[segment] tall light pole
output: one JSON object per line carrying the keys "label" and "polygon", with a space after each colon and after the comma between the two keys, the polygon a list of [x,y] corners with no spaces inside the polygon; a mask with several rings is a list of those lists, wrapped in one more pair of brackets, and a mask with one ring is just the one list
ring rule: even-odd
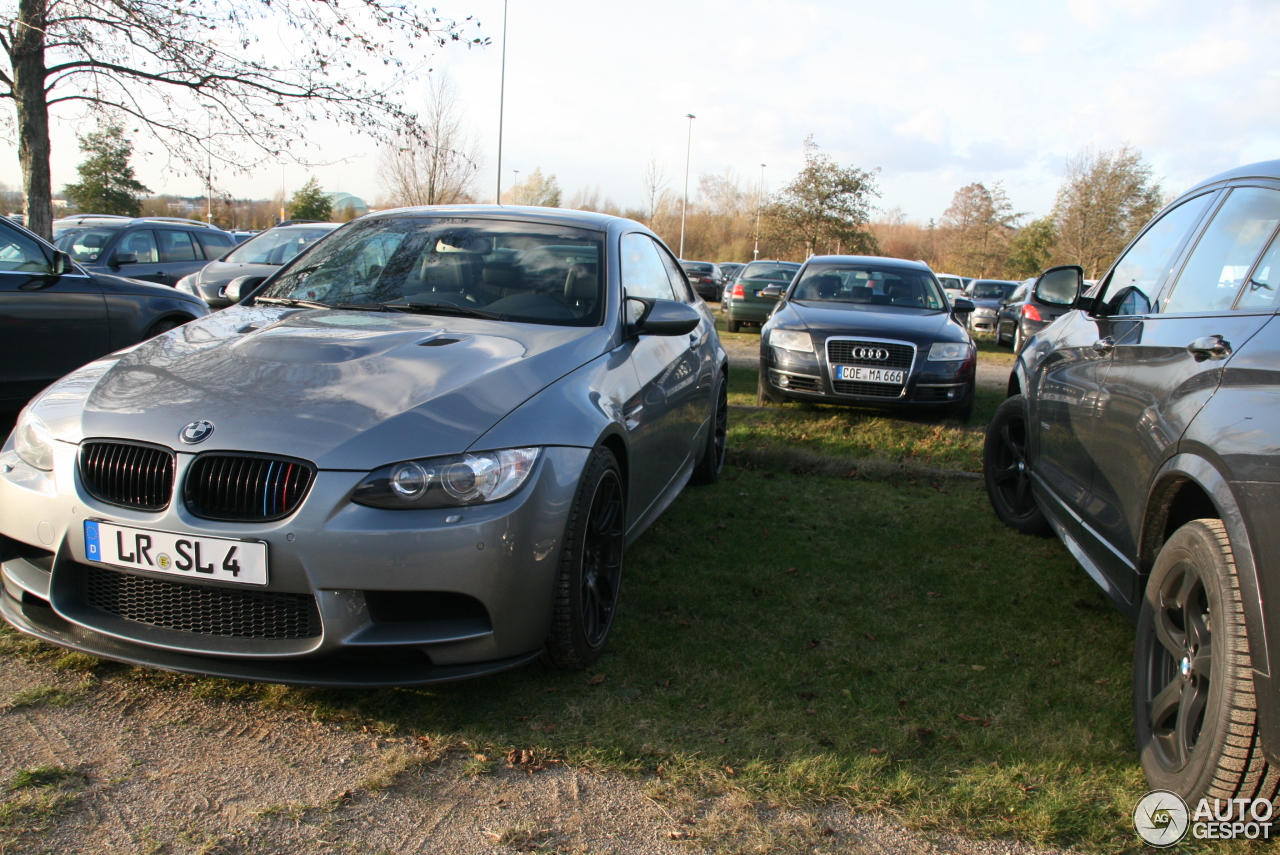
{"label": "tall light pole", "polygon": [[761,174],[759,194],[757,205],[757,212],[755,234],[755,244],[753,252],[753,260],[757,260],[759,253],[760,218],[764,195],[764,171],[767,164],[761,163]]}
{"label": "tall light pole", "polygon": [[685,114],[689,120],[686,156],[686,170],[682,211],[680,242],[679,256],[682,260],[684,256],[685,226],[686,222],[688,191],[689,172],[691,149],[691,135],[692,121],[697,117],[692,114]]}
{"label": "tall light pole", "polygon": [[513,186],[512,184],[513,192],[513,202],[515,201],[514,196],[514,189],[519,183],[518,177],[520,170],[517,169],[513,169]]}
{"label": "tall light pole", "polygon": [[497,185],[495,201],[495,205],[501,205],[501,169],[503,140],[503,122],[505,87],[505,62],[506,50],[507,12],[508,0],[504,0],[504,7],[500,88],[499,126],[497,166]]}

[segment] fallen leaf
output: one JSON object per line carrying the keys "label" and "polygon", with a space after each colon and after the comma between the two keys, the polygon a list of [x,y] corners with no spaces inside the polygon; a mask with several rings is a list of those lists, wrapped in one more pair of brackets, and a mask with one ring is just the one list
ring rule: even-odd
{"label": "fallen leaf", "polygon": [[877,641],[876,637],[872,634],[868,632],[869,633],[864,633],[864,637],[868,640],[873,641]]}
{"label": "fallen leaf", "polygon": [[821,832],[822,836],[832,836],[836,834],[835,829],[830,826],[824,826]]}
{"label": "fallen leaf", "polygon": [[978,665],[971,665],[970,668],[974,671],[985,671],[987,666]]}
{"label": "fallen leaf", "polygon": [[668,833],[669,839],[676,840],[681,840],[690,839],[694,836],[693,832],[687,831],[672,831]]}
{"label": "fallen leaf", "polygon": [[717,528],[723,530],[727,530],[728,528],[727,524],[720,523],[718,525],[717,523]]}
{"label": "fallen leaf", "polygon": [[870,749],[869,748],[869,753],[874,754],[881,754],[880,749],[874,748]]}
{"label": "fallen leaf", "polygon": [[349,804],[353,801],[354,793],[352,789],[346,789],[335,798],[341,804]]}
{"label": "fallen leaf", "polygon": [[725,765],[723,768],[727,775],[731,777],[736,777],[736,771],[730,766]]}
{"label": "fallen leaf", "polygon": [[805,709],[805,714],[810,715],[816,715],[818,711],[812,708]]}
{"label": "fallen leaf", "polygon": [[905,698],[901,698],[897,701],[900,708],[905,708],[909,701]]}
{"label": "fallen leaf", "polygon": [[1102,686],[1106,686],[1109,682],[1109,678],[1101,678],[1103,679],[1095,680],[1095,684]]}
{"label": "fallen leaf", "polygon": [[1048,667],[1055,667],[1059,666],[1063,664],[1063,659],[1055,659],[1051,660],[1047,663]]}
{"label": "fallen leaf", "polygon": [[979,726],[984,727],[988,726],[991,720],[990,717],[983,718],[967,715],[962,713],[957,716],[964,721],[980,724]]}
{"label": "fallen leaf", "polygon": [[785,574],[793,575],[797,573],[797,568],[791,567],[784,571]]}
{"label": "fallen leaf", "polygon": [[507,753],[505,760],[510,768],[520,768],[530,774],[545,769],[545,764],[539,760],[533,751],[522,749],[513,749]]}
{"label": "fallen leaf", "polygon": [[940,598],[942,595],[939,593],[931,591],[927,591],[926,594],[930,597]]}
{"label": "fallen leaf", "polygon": [[718,537],[708,535],[706,539],[709,542],[714,543],[718,543],[720,542]]}
{"label": "fallen leaf", "polygon": [[589,678],[587,685],[592,686],[599,685],[605,682],[607,678],[607,674],[601,673]]}

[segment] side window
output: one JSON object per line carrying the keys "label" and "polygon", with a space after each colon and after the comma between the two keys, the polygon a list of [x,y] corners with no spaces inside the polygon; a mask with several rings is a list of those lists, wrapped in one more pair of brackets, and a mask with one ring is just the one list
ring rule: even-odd
{"label": "side window", "polygon": [[1171,271],[1177,253],[1191,229],[1199,221],[1213,193],[1208,193],[1189,200],[1168,212],[1152,225],[1126,253],[1116,265],[1106,289],[1109,300],[1115,297],[1123,290],[1134,288],[1141,292],[1149,305],[1153,304],[1161,286]]}
{"label": "side window", "polygon": [[1208,225],[1183,269],[1164,307],[1165,313],[1186,313],[1223,311],[1231,308],[1249,270],[1280,221],[1280,193],[1268,189],[1247,187],[1234,189]]}
{"label": "side window", "polygon": [[1029,285],[1024,283],[1017,288],[1007,300],[1005,304],[1019,303],[1026,299],[1029,288]]}
{"label": "side window", "polygon": [[670,254],[658,246],[658,253],[666,269],[672,288],[678,299],[691,303],[696,301],[696,297],[683,270]]}
{"label": "side window", "polygon": [[1280,286],[1280,233],[1270,243],[1241,293],[1235,308],[1239,310],[1275,310],[1280,304],[1277,298],[1277,290]]}
{"label": "side window", "polygon": [[0,272],[43,273],[51,273],[52,269],[49,261],[38,242],[15,230],[3,229],[0,233]]}
{"label": "side window", "polygon": [[631,233],[622,237],[621,278],[627,296],[656,299],[676,299],[670,281],[656,245],[645,234]]}
{"label": "side window", "polygon": [[159,232],[162,258],[166,263],[194,261],[199,257],[191,235],[184,231],[172,230],[162,230]]}
{"label": "side window", "polygon": [[122,254],[131,253],[137,256],[137,263],[158,263],[159,255],[154,234],[151,230],[140,230],[126,234],[115,254]]}
{"label": "side window", "polygon": [[203,247],[205,259],[217,259],[234,247],[235,243],[231,236],[223,233],[210,231],[198,233],[199,240]]}

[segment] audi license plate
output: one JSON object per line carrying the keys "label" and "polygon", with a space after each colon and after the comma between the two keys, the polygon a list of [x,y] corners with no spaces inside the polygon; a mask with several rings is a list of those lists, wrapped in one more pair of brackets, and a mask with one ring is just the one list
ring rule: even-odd
{"label": "audi license plate", "polygon": [[853,381],[902,385],[904,381],[904,371],[856,366],[842,366],[837,366],[836,379]]}
{"label": "audi license plate", "polygon": [[89,560],[118,567],[156,572],[198,579],[209,579],[253,585],[265,585],[267,581],[267,544],[263,542],[175,533],[128,527],[90,520],[84,522],[85,549]]}

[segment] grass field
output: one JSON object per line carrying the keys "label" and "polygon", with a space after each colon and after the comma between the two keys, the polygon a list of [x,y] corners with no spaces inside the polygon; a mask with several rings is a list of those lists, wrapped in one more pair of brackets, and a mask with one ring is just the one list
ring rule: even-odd
{"label": "grass field", "polygon": [[[825,407],[734,408],[731,418],[732,463],[715,486],[689,489],[628,552],[620,613],[608,651],[589,673],[555,672],[536,665],[497,676],[434,688],[352,692],[261,687],[135,671],[127,677],[188,687],[194,695],[300,708],[356,726],[465,741],[479,754],[498,756],[513,748],[533,750],[580,766],[657,775],[648,793],[677,811],[696,813],[697,800],[726,793],[758,804],[809,805],[833,801],[893,814],[909,824],[1108,852],[1138,850],[1128,813],[1146,789],[1133,749],[1129,680],[1133,630],[1055,540],[1019,535],[996,522],[978,480],[928,470],[978,471],[984,422],[1000,396],[984,395],[972,426]],[[755,392],[755,371],[733,370],[733,400]],[[746,841],[734,851],[768,851],[769,841]],[[1009,358],[1008,352],[983,349],[982,359]],[[99,673],[127,674],[118,666],[102,666]],[[9,649],[31,649],[8,635]]]}

